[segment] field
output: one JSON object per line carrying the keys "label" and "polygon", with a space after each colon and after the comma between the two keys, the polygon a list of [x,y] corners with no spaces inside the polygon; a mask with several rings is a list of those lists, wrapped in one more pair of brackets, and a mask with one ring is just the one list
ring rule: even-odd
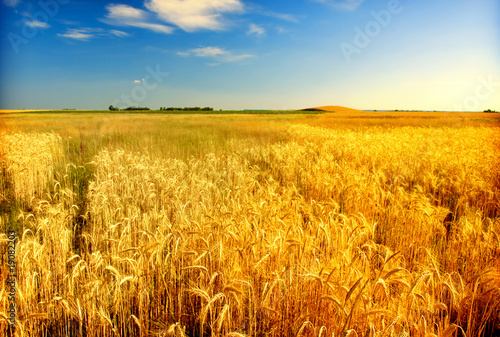
{"label": "field", "polygon": [[[213,115],[78,113],[41,112],[0,114],[0,271],[0,282],[6,284],[9,273],[6,251],[9,241],[8,230],[16,231],[16,336],[472,336],[500,336],[500,114],[411,112],[374,112],[309,114]],[[11,333],[8,290],[0,290],[0,335]]]}

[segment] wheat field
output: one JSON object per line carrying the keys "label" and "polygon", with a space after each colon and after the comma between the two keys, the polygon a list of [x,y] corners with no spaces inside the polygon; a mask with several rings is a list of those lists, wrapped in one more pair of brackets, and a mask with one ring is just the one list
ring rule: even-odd
{"label": "wheat field", "polygon": [[[0,133],[1,147],[0,222],[2,252],[7,243],[6,229],[14,227],[17,233],[16,336],[454,336],[489,336],[500,335],[500,134],[497,127],[463,126],[459,127],[373,126],[354,128],[324,127],[295,123],[276,130],[271,141],[252,141],[244,137],[229,137],[223,147],[213,146],[195,156],[182,157],[151,149],[155,142],[150,139],[146,146],[108,146],[103,142],[90,151],[83,142],[72,142],[55,133],[11,131]],[[7,292],[0,290],[0,331],[9,333]],[[6,261],[2,260],[0,283],[6,283]]]}

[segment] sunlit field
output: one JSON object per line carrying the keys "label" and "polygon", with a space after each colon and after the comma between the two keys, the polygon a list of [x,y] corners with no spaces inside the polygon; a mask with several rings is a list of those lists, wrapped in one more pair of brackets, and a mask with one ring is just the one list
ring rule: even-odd
{"label": "sunlit field", "polygon": [[[371,112],[363,114],[197,115],[76,113],[7,114],[0,116],[0,245],[6,251],[8,229],[17,231],[16,336],[451,336],[491,336],[500,335],[500,120],[497,114],[410,113]],[[0,289],[0,335],[8,333],[8,293]],[[6,257],[2,252],[0,282],[5,285],[8,273]]]}

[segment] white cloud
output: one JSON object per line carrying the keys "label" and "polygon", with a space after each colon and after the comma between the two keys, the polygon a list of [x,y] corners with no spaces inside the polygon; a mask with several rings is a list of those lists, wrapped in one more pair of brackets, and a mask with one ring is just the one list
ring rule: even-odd
{"label": "white cloud", "polygon": [[226,63],[235,62],[254,57],[254,55],[246,54],[236,54],[230,51],[217,47],[202,47],[193,49],[187,52],[178,52],[177,55],[184,57],[193,56],[205,58],[211,58],[218,62],[208,64],[212,66],[217,65],[221,63]]}
{"label": "white cloud", "polygon": [[125,19],[132,20],[141,20],[145,18],[146,12],[142,10],[131,7],[131,6],[119,4],[111,4],[106,7],[109,12],[107,16],[112,19],[121,20]]}
{"label": "white cloud", "polygon": [[221,60],[224,62],[235,62],[254,57],[254,55],[246,54],[244,54],[236,55],[230,52],[227,52],[222,58]]}
{"label": "white cloud", "polygon": [[22,0],[3,0],[3,3],[7,6],[12,7],[16,7],[21,1]]}
{"label": "white cloud", "polygon": [[[217,31],[226,29],[227,23],[227,15],[232,14],[242,14],[248,11],[286,21],[295,23],[299,22],[298,17],[291,14],[278,13],[273,11],[267,10],[260,6],[252,5],[246,7],[241,0],[144,0],[144,5],[147,10],[137,8],[124,4],[110,4],[106,6],[108,12],[105,17],[101,21],[111,25],[122,26],[130,26],[142,28],[162,33],[173,33],[174,27],[154,22],[159,19],[170,24],[178,27],[187,32],[192,32],[200,30],[212,30]],[[251,24],[246,34],[260,36],[265,35],[266,31],[261,25]],[[329,1],[342,2],[364,1],[362,0],[311,0],[326,3]]]}
{"label": "white cloud", "polygon": [[174,28],[169,26],[164,25],[150,22],[150,13],[143,10],[132,7],[127,5],[117,4],[111,4],[106,7],[108,11],[105,20],[100,20],[108,24],[120,26],[129,26],[151,30],[155,32],[169,34],[173,32]]}
{"label": "white cloud", "polygon": [[130,35],[128,33],[117,30],[107,30],[100,28],[76,28],[78,29],[69,28],[65,33],[61,34],[57,34],[57,36],[76,40],[87,41],[94,38],[103,37],[125,37]]}
{"label": "white cloud", "polygon": [[249,26],[249,31],[248,29],[247,35],[252,35],[261,36],[265,35],[265,30],[262,26],[252,23]]}
{"label": "white cloud", "polygon": [[140,28],[148,29],[153,31],[159,33],[171,34],[172,33],[174,29],[171,27],[159,24],[150,23],[144,22],[131,22],[127,23],[124,23],[127,25]]}
{"label": "white cloud", "polygon": [[365,0],[314,0],[314,1],[326,4],[331,6],[339,10],[349,11],[353,11],[357,9]]}
{"label": "white cloud", "polygon": [[141,80],[134,80],[134,82],[132,83],[139,84],[141,83]]}
{"label": "white cloud", "polygon": [[224,54],[228,52],[220,48],[216,47],[205,47],[203,48],[197,48],[190,51],[196,55],[194,56],[203,57],[216,57]]}
{"label": "white cloud", "polygon": [[129,36],[129,34],[125,32],[117,30],[110,30],[110,34],[111,34],[117,37],[125,37]]}
{"label": "white cloud", "polygon": [[299,19],[295,16],[291,14],[278,13],[271,11],[264,11],[260,13],[266,16],[275,18],[290,22],[297,23],[299,22]]}
{"label": "white cloud", "polygon": [[50,27],[50,25],[45,22],[43,22],[36,20],[32,20],[34,21],[25,21],[26,25],[30,27],[35,28],[45,29]]}
{"label": "white cloud", "polygon": [[[266,9],[264,6],[254,3],[247,3],[245,6],[246,11],[249,13],[254,13],[254,14],[266,16],[290,22],[297,23],[299,22],[299,17],[301,17],[301,15],[296,15],[284,13],[275,12],[271,10]],[[321,0],[316,0],[317,1],[323,1]],[[310,1],[314,1],[314,0],[310,0]]]}
{"label": "white cloud", "polygon": [[145,5],[150,11],[157,13],[159,17],[165,21],[175,25],[188,32],[204,29],[211,30],[220,30],[224,29],[223,13],[242,13],[244,10],[244,4],[239,0],[146,0]]}
{"label": "white cloud", "polygon": [[69,29],[63,34],[57,34],[57,36],[72,39],[84,41],[87,41],[95,37],[95,34],[93,34],[91,29],[83,28],[81,29]]}

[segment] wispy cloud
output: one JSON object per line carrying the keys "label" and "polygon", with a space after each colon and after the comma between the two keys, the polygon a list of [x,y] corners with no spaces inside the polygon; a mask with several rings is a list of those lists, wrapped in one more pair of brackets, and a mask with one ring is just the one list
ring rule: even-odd
{"label": "wispy cloud", "polygon": [[224,50],[220,48],[216,47],[202,47],[204,48],[200,48],[192,49],[191,51],[195,56],[202,57],[216,57],[228,53]]}
{"label": "wispy cloud", "polygon": [[25,21],[26,25],[33,28],[45,29],[50,27],[50,25],[45,22],[42,22],[37,20],[34,20],[30,21]]}
{"label": "wispy cloud", "polygon": [[244,60],[249,58],[253,58],[254,56],[255,55],[248,54],[244,54],[236,55],[232,53],[228,52],[221,58],[222,63],[223,62],[236,62]]}
{"label": "wispy cloud", "polygon": [[223,30],[225,26],[223,14],[230,13],[244,13],[244,4],[239,0],[150,0],[146,0],[145,5],[149,10],[157,14],[164,21],[175,25],[187,32],[192,32],[198,30]]}
{"label": "wispy cloud", "polygon": [[[258,5],[250,5],[250,7],[246,7],[241,0],[144,0],[144,5],[147,10],[140,9],[124,4],[110,4],[106,6],[108,12],[102,22],[113,25],[120,26],[130,26],[142,28],[162,33],[172,33],[175,26],[187,32],[193,32],[201,30],[209,30],[218,31],[226,29],[228,25],[228,20],[227,16],[231,14],[243,14],[249,10],[249,12],[295,23],[299,22],[298,17],[291,14],[279,13],[268,10]],[[265,29],[260,26],[253,24],[248,33],[260,36],[265,34]],[[158,20],[168,23],[173,26],[161,24]],[[326,2],[330,0],[312,0],[315,1]],[[353,0],[343,0],[348,2]]]}
{"label": "wispy cloud", "polygon": [[299,20],[297,16],[291,14],[279,13],[271,11],[264,10],[259,13],[265,16],[271,17],[290,22],[297,23],[299,22]]}
{"label": "wispy cloud", "polygon": [[117,30],[110,30],[109,32],[110,34],[115,36],[118,37],[125,37],[129,36],[129,34],[125,32]]}
{"label": "wispy cloud", "polygon": [[138,84],[142,83],[141,82],[141,80],[134,80],[133,83]]}
{"label": "wispy cloud", "polygon": [[247,35],[252,35],[261,36],[265,35],[266,31],[265,30],[261,25],[256,25],[258,24],[251,23],[249,26],[249,30],[247,31]]}
{"label": "wispy cloud", "polygon": [[125,32],[117,30],[107,30],[100,28],[79,28],[75,29],[71,28],[66,30],[66,32],[61,34],[57,34],[57,36],[65,38],[83,41],[87,41],[94,38],[103,37],[117,37],[122,38],[128,36],[129,34]]}
{"label": "wispy cloud", "polygon": [[57,36],[65,38],[73,39],[83,41],[87,41],[95,37],[95,35],[92,31],[91,29],[83,28],[79,29],[67,29],[66,33],[61,34],[57,34]]}
{"label": "wispy cloud", "polygon": [[126,19],[129,20],[141,20],[145,18],[146,12],[140,9],[135,8],[127,5],[119,4],[111,4],[107,6],[107,10],[109,11],[108,16],[110,18],[120,20]]}
{"label": "wispy cloud", "polygon": [[73,21],[61,19],[54,19],[57,21],[61,23],[61,24],[73,26],[77,26],[81,24],[81,23],[77,21]]}
{"label": "wispy cloud", "polygon": [[119,26],[129,26],[146,29],[159,33],[171,34],[175,28],[157,23],[149,22],[153,20],[151,13],[127,5],[119,4],[111,4],[106,7],[108,11],[105,19],[100,20],[108,24]]}
{"label": "wispy cloud", "polygon": [[3,3],[7,6],[12,7],[16,7],[21,1],[22,0],[3,0]]}
{"label": "wispy cloud", "polygon": [[312,1],[323,3],[332,7],[339,10],[349,11],[353,11],[357,9],[365,0],[314,0]]}
{"label": "wispy cloud", "polygon": [[235,62],[254,57],[254,55],[246,54],[235,54],[234,52],[225,50],[225,49],[217,47],[210,46],[208,47],[202,47],[193,49],[186,52],[178,52],[177,55],[184,57],[193,56],[205,58],[211,58],[219,63],[210,63],[210,65],[217,65],[220,63],[226,63]]}
{"label": "wispy cloud", "polygon": [[[265,7],[259,4],[253,3],[249,3],[248,5],[247,3],[245,8],[248,13],[250,13],[269,17],[294,23],[298,23],[300,20],[298,19],[302,16],[301,15],[297,15],[285,13],[276,12],[271,10],[266,9]],[[316,1],[320,1],[322,0],[318,0]],[[315,0],[310,0],[313,1]]]}
{"label": "wispy cloud", "polygon": [[280,26],[278,26],[277,25],[276,30],[279,34],[283,34],[288,33],[291,31],[289,30],[288,30]]}

